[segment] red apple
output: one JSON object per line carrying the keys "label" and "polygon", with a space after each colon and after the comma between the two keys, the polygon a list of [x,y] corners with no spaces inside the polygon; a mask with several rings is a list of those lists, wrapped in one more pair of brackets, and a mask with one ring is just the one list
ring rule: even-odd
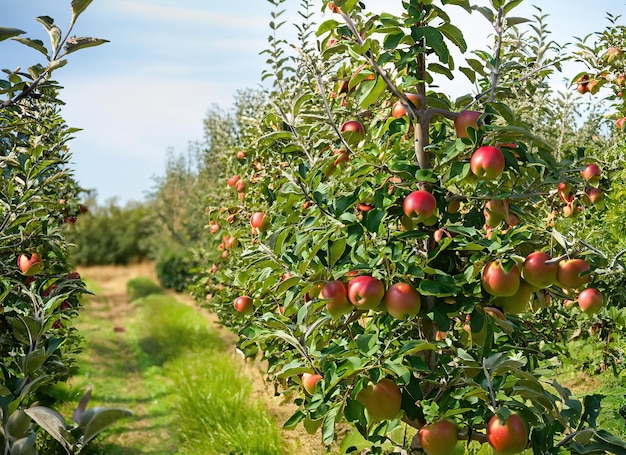
{"label": "red apple", "polygon": [[236,182],[235,187],[236,191],[240,193],[245,191],[246,187],[246,183],[245,180],[241,179],[240,179]]}
{"label": "red apple", "polygon": [[499,225],[506,220],[509,214],[509,205],[507,199],[493,199],[488,201],[485,205],[483,211],[485,218],[486,224],[490,227],[495,227]]}
{"label": "red apple", "polygon": [[396,385],[394,381],[388,378],[384,378],[376,384],[371,384],[359,391],[356,398],[364,405],[371,419],[376,420],[389,420],[395,418],[401,408],[402,397],[400,388]]}
{"label": "red apple", "polygon": [[601,309],[603,305],[603,295],[598,289],[594,288],[587,288],[579,293],[577,301],[579,306],[582,311],[590,315],[597,313]]}
{"label": "red apple", "polygon": [[232,175],[227,181],[227,185],[230,187],[234,187],[241,178],[239,175]]}
{"label": "red apple", "polygon": [[516,265],[513,265],[508,272],[504,270],[500,261],[496,260],[487,264],[483,270],[482,275],[482,285],[486,292],[497,297],[509,297],[515,295],[519,288],[520,284],[520,271]]}
{"label": "red apple", "polygon": [[540,289],[545,288],[557,282],[557,277],[558,263],[556,262],[549,264],[545,263],[552,260],[551,256],[544,252],[540,251],[536,251],[527,255],[522,268],[522,278],[531,285]]}
{"label": "red apple", "polygon": [[250,297],[246,296],[240,296],[235,299],[234,304],[234,308],[239,312],[243,314],[249,314],[253,313],[254,309],[253,305],[253,301]]}
{"label": "red apple", "polygon": [[522,419],[517,414],[511,414],[505,422],[501,422],[498,416],[494,415],[487,424],[487,438],[490,445],[498,455],[512,455],[520,452],[524,450],[528,441],[528,432]]}
{"label": "red apple", "polygon": [[593,187],[589,187],[591,188],[587,188],[585,193],[590,203],[596,205],[594,206],[599,206],[603,200],[604,199],[604,195],[602,191],[597,188]]}
{"label": "red apple", "polygon": [[570,203],[575,199],[575,195],[573,191],[572,192],[572,187],[570,183],[560,182],[558,185],[558,192],[559,196],[564,203]]}
{"label": "red apple", "polygon": [[239,151],[237,151],[236,155],[237,159],[241,160],[245,159],[247,155],[245,151],[241,150]]}
{"label": "red apple", "polygon": [[348,299],[356,308],[365,310],[374,309],[378,307],[382,301],[385,294],[384,284],[378,279],[374,277],[366,275],[362,275],[354,278],[348,283]]}
{"label": "red apple", "polygon": [[480,112],[468,110],[465,110],[458,113],[458,114],[454,120],[454,124],[457,137],[462,138],[469,138],[469,132],[467,131],[468,127],[479,130],[478,121],[482,113]]}
{"label": "red apple", "polygon": [[626,124],[626,117],[622,117],[618,119],[617,119],[615,123],[618,128],[623,129],[625,128]]}
{"label": "red apple", "polygon": [[570,289],[576,289],[581,287],[588,283],[589,279],[588,273],[582,276],[580,275],[590,270],[590,266],[582,259],[566,259],[568,260],[563,260],[558,263],[557,272],[557,281],[563,288]]}
{"label": "red apple", "polygon": [[304,389],[311,395],[315,394],[315,389],[316,385],[319,381],[323,379],[323,376],[317,373],[303,373],[301,378]]}
{"label": "red apple", "polygon": [[326,308],[331,315],[336,318],[346,313],[350,312],[353,308],[352,304],[348,301],[347,287],[343,282],[335,280],[327,283],[322,287],[319,293],[320,298],[325,300],[330,299],[326,304]]}
{"label": "red apple", "polygon": [[470,159],[470,168],[473,174],[480,179],[487,180],[491,180],[496,178],[503,172],[505,165],[505,160],[502,151],[496,147],[490,146],[481,146],[473,153]]}
{"label": "red apple", "polygon": [[[398,100],[393,104],[392,109],[392,116],[397,119],[401,118],[406,115],[407,115],[407,111],[405,106],[402,102]],[[419,98],[417,94],[410,94],[404,94],[410,102],[415,106],[417,106]]]}
{"label": "red apple", "polygon": [[363,125],[360,121],[356,120],[351,120],[344,123],[341,127],[340,131],[346,142],[351,145],[355,145],[363,139],[365,135],[365,129]]}
{"label": "red apple", "polygon": [[456,425],[447,419],[444,419],[431,424],[427,424],[420,429],[418,433],[418,437],[419,445],[427,455],[451,455],[456,447],[458,438]]}
{"label": "red apple", "polygon": [[411,216],[417,214],[420,219],[424,220],[432,216],[437,208],[437,201],[433,195],[429,192],[424,190],[417,190],[409,194],[404,200],[402,206],[404,212],[407,216]]}
{"label": "red apple", "polygon": [[261,212],[256,212],[250,217],[250,222],[251,226],[261,232],[267,230],[268,226],[269,228],[270,221],[269,217],[265,213]]}
{"label": "red apple", "polygon": [[39,274],[43,269],[44,264],[42,259],[36,252],[31,255],[24,253],[19,255],[17,259],[17,266],[21,273],[25,276],[31,276]]}
{"label": "red apple", "polygon": [[601,174],[601,170],[597,164],[594,163],[586,165],[581,171],[582,178],[592,184],[596,183],[600,180]]}
{"label": "red apple", "polygon": [[421,299],[419,294],[409,283],[400,282],[392,285],[388,288],[384,296],[384,303],[388,313],[396,319],[404,320],[408,317],[417,315],[421,308]]}

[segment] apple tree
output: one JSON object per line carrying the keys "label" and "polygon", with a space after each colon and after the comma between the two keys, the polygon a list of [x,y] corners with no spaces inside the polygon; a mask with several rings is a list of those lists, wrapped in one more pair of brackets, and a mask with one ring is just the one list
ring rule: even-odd
{"label": "apple tree", "polygon": [[85,409],[90,398],[87,394],[74,413],[74,424],[68,424],[52,407],[56,403],[50,386],[69,378],[75,365],[74,357],[80,348],[81,337],[71,323],[78,313],[82,296],[86,291],[84,282],[68,261],[68,245],[64,234],[81,212],[78,196],[81,191],[71,171],[68,143],[75,131],[66,124],[60,113],[59,86],[51,77],[53,72],[66,64],[68,55],[83,48],[102,44],[104,40],[69,36],[77,18],[91,2],[83,0],[71,2],[71,21],[65,35],[48,15],[36,18],[50,36],[50,43],[25,37],[23,31],[0,26],[0,41],[15,40],[46,55],[46,63],[33,65],[26,69],[5,70],[0,82],[0,166],[3,176],[0,186],[0,422],[0,450],[2,454],[33,454],[64,449],[66,453],[78,453],[97,433],[128,412],[123,410]]}
{"label": "apple tree", "polygon": [[[329,444],[339,436],[338,425],[345,421],[356,430],[340,442],[345,454],[368,448],[373,454],[399,449],[445,455],[462,443],[471,451],[489,445],[497,452],[513,454],[530,447],[536,453],[626,451],[626,443],[595,424],[600,404],[596,396],[577,398],[555,379],[554,367],[563,354],[571,314],[591,321],[615,302],[598,290],[608,261],[590,245],[555,228],[562,217],[601,208],[576,204],[571,196],[590,193],[600,182],[591,157],[581,155],[576,162],[560,159],[549,139],[539,136],[510,103],[532,79],[541,84],[559,61],[536,65],[542,59],[520,40],[521,52],[508,52],[506,46],[528,20],[513,15],[521,0],[491,0],[488,6],[472,6],[468,0],[408,0],[394,4],[398,12],[369,11],[359,0],[302,2],[293,54],[280,33],[285,22],[284,0],[269,0],[274,6],[265,78],[272,81],[268,103],[242,135],[246,147],[233,149],[225,189],[233,195],[231,202],[210,209],[209,231],[214,223],[226,228],[211,233],[224,251],[221,261],[199,277],[195,292],[239,337],[238,348],[246,355],[264,359],[277,392],[292,396],[299,407],[284,426],[302,424]],[[452,14],[481,14],[494,39],[489,49],[469,49],[461,25],[451,20]],[[476,92],[453,100],[444,90],[462,77],[472,81]],[[314,8],[323,12],[321,24],[313,26]]]}

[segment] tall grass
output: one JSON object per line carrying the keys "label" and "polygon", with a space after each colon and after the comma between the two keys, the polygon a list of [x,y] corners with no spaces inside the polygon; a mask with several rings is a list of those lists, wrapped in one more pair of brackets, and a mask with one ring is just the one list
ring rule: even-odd
{"label": "tall grass", "polygon": [[200,313],[170,297],[157,295],[151,295],[136,302],[142,307],[137,329],[140,365],[147,370],[158,368],[168,384],[168,400],[176,427],[176,435],[179,444],[177,453],[189,455],[252,455],[284,455],[279,427],[272,421],[265,410],[251,395],[250,382],[235,360],[225,352],[226,346]]}

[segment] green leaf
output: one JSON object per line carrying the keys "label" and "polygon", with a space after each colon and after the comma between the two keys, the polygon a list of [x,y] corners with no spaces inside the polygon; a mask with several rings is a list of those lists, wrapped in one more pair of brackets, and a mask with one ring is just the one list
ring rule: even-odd
{"label": "green leaf", "polygon": [[61,444],[68,454],[71,454],[70,444],[65,437],[67,430],[64,418],[55,411],[43,406],[35,406],[24,410],[25,413],[30,417],[56,440]]}
{"label": "green leaf", "polygon": [[506,21],[507,26],[514,26],[523,23],[530,22],[530,19],[525,18],[521,17],[508,17],[507,16]]}
{"label": "green leaf", "polygon": [[339,238],[332,242],[329,253],[329,267],[333,267],[345,252],[347,244],[347,240],[344,238]]}
{"label": "green leaf", "polygon": [[72,37],[67,40],[65,46],[66,54],[68,54],[84,48],[92,47],[100,45],[109,42],[108,40],[88,37]]}
{"label": "green leaf", "polygon": [[424,37],[427,46],[433,49],[442,63],[448,63],[450,55],[447,47],[444,41],[442,32],[436,28],[427,26],[415,29],[412,33],[412,37],[417,41]]}
{"label": "green leaf", "polygon": [[361,108],[366,109],[374,102],[383,94],[387,87],[385,82],[383,78],[376,74],[376,78],[374,82],[369,84],[365,83],[361,84],[366,89],[360,96],[358,101]]}
{"label": "green leaf", "polygon": [[46,48],[41,40],[35,40],[28,38],[21,38],[17,37],[19,38],[14,38],[14,40],[34,49],[40,52],[47,57],[48,57],[49,54],[47,48]]}
{"label": "green leaf", "polygon": [[316,36],[320,36],[329,31],[336,29],[340,24],[339,22],[333,19],[329,19],[321,23],[316,32]]}
{"label": "green leaf", "polygon": [[72,0],[71,4],[72,10],[72,23],[80,16],[91,3],[94,0]]}
{"label": "green leaf", "polygon": [[87,409],[83,414],[81,421],[80,426],[83,431],[83,445],[85,445],[98,434],[111,426],[119,420],[134,415],[131,411],[119,408],[112,408],[96,407],[91,409]]}
{"label": "green leaf", "polygon": [[445,23],[438,27],[442,34],[458,47],[461,52],[466,52],[467,48],[467,44],[460,29],[450,23]]}
{"label": "green leaf", "polygon": [[597,425],[596,421],[601,409],[601,396],[593,394],[595,395],[589,395],[584,397],[583,406],[584,406],[583,413],[578,429],[582,429],[585,423],[590,427],[596,429]]}
{"label": "green leaf", "polygon": [[296,427],[300,421],[302,421],[306,416],[306,414],[301,410],[297,410],[283,425],[284,430],[285,429],[292,429]]}
{"label": "green leaf", "polygon": [[326,445],[330,445],[334,440],[335,428],[335,423],[339,408],[338,406],[334,406],[330,411],[325,418],[322,427],[322,432],[323,440]]}
{"label": "green leaf", "polygon": [[435,350],[438,348],[435,344],[427,342],[423,340],[410,340],[403,343],[402,348],[398,352],[398,356],[404,356],[417,353],[426,350]]}
{"label": "green leaf", "polygon": [[525,0],[511,0],[505,4],[503,10],[503,11],[505,15],[507,14],[514,8],[523,2]]}
{"label": "green leaf", "polygon": [[395,49],[401,41],[405,36],[405,34],[401,32],[397,32],[399,33],[391,33],[385,36],[383,44],[384,48],[384,49],[388,50]]}
{"label": "green leaf", "polygon": [[24,31],[17,29],[14,28],[0,27],[0,41],[1,41],[20,35],[25,33]]}

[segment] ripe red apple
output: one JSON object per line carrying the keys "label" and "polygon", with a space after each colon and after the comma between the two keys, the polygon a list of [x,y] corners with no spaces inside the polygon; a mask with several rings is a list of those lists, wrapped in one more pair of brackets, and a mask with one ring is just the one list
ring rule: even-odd
{"label": "ripe red apple", "polygon": [[533,287],[523,280],[521,280],[518,290],[514,295],[506,297],[497,297],[492,301],[493,305],[501,308],[504,313],[511,314],[519,314],[527,311],[533,290]]}
{"label": "ripe red apple", "polygon": [[[393,104],[392,109],[392,116],[397,119],[401,118],[406,115],[407,115],[407,111],[405,106],[402,102],[398,100]],[[410,102],[415,106],[417,106],[419,97],[415,94],[409,93],[405,95]]]}
{"label": "ripe red apple", "polygon": [[582,311],[590,315],[597,313],[601,309],[603,305],[603,295],[598,289],[594,288],[587,288],[579,293],[577,301],[579,306]]}
{"label": "ripe red apple", "polygon": [[593,163],[591,164],[585,165],[581,171],[581,175],[583,179],[592,184],[597,183],[600,179],[602,173],[600,168],[597,164]]}
{"label": "ripe red apple", "polygon": [[245,159],[247,155],[245,151],[241,150],[239,151],[237,151],[236,155],[237,159],[241,160]]}
{"label": "ripe red apple", "polygon": [[557,277],[558,263],[556,262],[549,264],[545,263],[552,260],[551,256],[544,252],[540,251],[535,251],[527,256],[522,267],[522,278],[531,285],[541,289],[545,288],[557,282]]}
{"label": "ripe red apple", "polygon": [[425,425],[419,430],[418,435],[419,445],[427,455],[451,455],[455,449],[458,439],[456,425],[447,419],[443,419],[434,423]]}
{"label": "ripe red apple", "polygon": [[570,289],[577,289],[588,283],[589,279],[588,273],[582,276],[580,275],[590,270],[589,265],[582,259],[576,259],[568,259],[560,261],[557,268],[557,281],[563,288]]}
{"label": "ripe red apple", "polygon": [[469,132],[467,131],[468,127],[478,130],[479,128],[478,124],[478,120],[483,113],[475,111],[467,110],[463,111],[459,112],[457,116],[454,121],[454,124],[457,137],[462,138],[469,138]]}
{"label": "ripe red apple", "polygon": [[373,205],[365,203],[358,203],[356,207],[360,212],[367,212],[373,209],[374,207]]}
{"label": "ripe red apple", "polygon": [[246,184],[245,180],[241,179],[240,179],[236,182],[235,187],[236,191],[242,193],[240,192],[244,192],[246,188]]}
{"label": "ripe red apple", "polygon": [[396,319],[404,320],[408,317],[417,315],[421,308],[421,299],[419,294],[409,283],[400,282],[392,285],[388,288],[384,296],[384,303],[388,313]]}
{"label": "ripe red apple", "polygon": [[363,275],[353,278],[348,284],[348,299],[356,308],[365,310],[374,309],[378,307],[382,301],[385,294],[384,284],[377,278],[367,275]]}
{"label": "ripe red apple", "polygon": [[581,94],[583,94],[589,92],[588,84],[589,82],[589,75],[587,74],[583,74],[576,80],[577,86],[577,91]]}
{"label": "ripe red apple", "polygon": [[496,227],[506,220],[509,214],[509,205],[507,199],[492,199],[487,202],[484,207],[483,211],[485,218],[486,224],[490,227]]}
{"label": "ripe red apple", "polygon": [[498,455],[512,455],[520,452],[524,450],[528,441],[528,432],[522,419],[517,414],[511,414],[505,422],[501,422],[498,416],[494,415],[487,424],[487,438],[490,445]]}
{"label": "ripe red apple", "polygon": [[44,264],[42,259],[36,252],[31,255],[24,253],[19,255],[17,259],[17,266],[21,273],[25,276],[31,276],[39,274],[43,269]]}
{"label": "ripe red apple", "polygon": [[349,120],[342,125],[340,131],[346,142],[351,145],[355,145],[363,139],[365,135],[365,129],[363,125],[360,121],[356,120]]}
{"label": "ripe red apple", "polygon": [[232,175],[227,181],[227,185],[230,187],[234,187],[240,179],[241,177],[238,175]]}
{"label": "ripe red apple", "polygon": [[235,299],[234,304],[234,308],[239,312],[243,314],[249,314],[253,313],[254,309],[253,305],[253,301],[250,297],[246,296],[240,296]]}
{"label": "ripe red apple", "polygon": [[515,295],[519,288],[520,284],[520,270],[515,264],[508,272],[504,270],[500,261],[494,260],[486,265],[482,273],[482,285],[486,292],[497,297],[509,297]]}
{"label": "ripe red apple", "polygon": [[473,174],[480,179],[487,180],[491,180],[496,178],[503,172],[505,165],[505,160],[502,151],[496,147],[490,146],[481,146],[473,153],[470,159],[470,168]]}
{"label": "ripe red apple", "polygon": [[615,123],[618,128],[623,129],[625,128],[626,124],[626,117],[622,117],[618,119],[617,119]]}
{"label": "ripe red apple", "polygon": [[371,384],[359,391],[356,398],[365,406],[370,417],[374,420],[389,420],[394,418],[399,412],[401,408],[402,395],[400,389],[394,381],[388,378],[384,378],[376,384]]}
{"label": "ripe red apple", "polygon": [[597,188],[593,187],[591,187],[586,189],[585,193],[587,198],[589,202],[595,206],[601,206],[601,204],[604,198],[604,195],[602,191]]}
{"label": "ripe red apple", "polygon": [[351,311],[353,308],[352,304],[348,301],[347,293],[348,293],[346,285],[343,282],[335,280],[324,284],[319,293],[319,297],[322,299],[330,299],[326,304],[326,308],[331,315],[335,318]]}
{"label": "ripe red apple", "polygon": [[303,373],[301,378],[304,389],[311,395],[315,394],[315,389],[316,385],[319,381],[323,379],[323,376],[317,373]]}
{"label": "ripe red apple", "polygon": [[404,200],[402,206],[404,212],[408,217],[417,214],[420,219],[424,220],[432,216],[437,208],[437,201],[433,195],[429,192],[424,190],[417,190],[409,194]]}
{"label": "ripe red apple", "polygon": [[250,222],[251,226],[261,232],[265,231],[269,227],[270,221],[269,217],[265,213],[261,212],[256,212],[250,217]]}

